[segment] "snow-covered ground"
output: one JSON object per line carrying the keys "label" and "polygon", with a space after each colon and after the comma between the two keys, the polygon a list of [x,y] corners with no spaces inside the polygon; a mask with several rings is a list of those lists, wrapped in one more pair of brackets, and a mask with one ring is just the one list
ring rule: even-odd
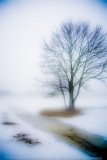
{"label": "snow-covered ground", "polygon": [[[12,96],[2,97],[0,103],[0,160],[9,159],[13,159],[18,160],[23,159],[28,160],[32,160],[40,158],[43,160],[47,159],[45,158],[59,160],[63,159],[72,158],[78,159],[81,158],[88,160],[90,160],[89,156],[82,152],[77,148],[71,145],[71,146],[63,142],[56,136],[52,134],[48,133],[45,132],[36,128],[30,124],[25,121],[24,121],[14,114],[14,110],[16,114],[17,110],[18,113],[18,106],[19,108],[19,112],[26,113],[31,112],[35,115],[35,111],[34,108],[29,106],[30,108],[31,109],[26,108],[24,100],[18,97]],[[28,134],[30,138],[35,139],[36,139],[42,144],[38,144],[34,146],[18,141],[12,136],[14,136],[21,133]],[[17,124],[18,125],[3,125],[3,122],[13,122]],[[29,105],[31,99],[27,97],[26,101],[29,101],[28,103],[26,102],[26,105]],[[22,106],[22,111],[21,109]]]}
{"label": "snow-covered ground", "polygon": [[[31,124],[17,116],[15,113],[26,113],[30,114],[37,115],[38,111],[42,109],[43,108],[48,108],[52,107],[53,108],[57,108],[63,106],[63,102],[60,98],[52,100],[53,99],[42,99],[38,96],[30,95],[23,96],[25,95],[9,95],[7,96],[1,96],[0,99],[0,160],[5,159],[26,159],[33,160],[37,158],[40,158],[44,160],[47,158],[58,160],[70,158],[80,159],[82,158],[86,160],[90,159],[89,156],[82,152],[77,148],[71,145],[70,146],[64,142],[61,141],[56,135],[44,132],[44,131],[38,129]],[[77,117],[69,118],[57,118],[58,120],[63,121],[63,122],[68,124],[72,124],[87,131],[92,132],[96,134],[101,135],[107,138],[107,126],[106,128],[107,120],[107,114],[106,101],[102,100],[102,103],[97,102],[95,106],[96,108],[90,109],[86,109],[83,111],[83,115]],[[31,146],[22,142],[17,141],[13,136],[19,133],[23,133],[28,134],[30,138],[35,139],[37,139],[42,143],[34,146]],[[3,125],[4,120],[5,121],[11,121],[18,124],[19,125],[13,125],[9,126],[7,125]],[[83,103],[78,101],[77,104],[80,104],[80,106],[83,106]],[[96,106],[100,107],[101,108],[97,108]],[[97,104],[97,103],[101,105],[97,105]],[[89,106],[92,107],[92,105]]]}
{"label": "snow-covered ground", "polygon": [[83,110],[81,115],[76,117],[68,118],[56,118],[59,120],[67,124],[71,124],[81,129],[83,129],[89,132],[94,134],[103,136],[106,140],[107,138],[107,107],[103,107],[101,108],[85,109]]}
{"label": "snow-covered ground", "polygon": [[[84,158],[89,159],[89,156],[88,156],[72,146],[68,146],[68,145],[62,142],[56,137],[55,136],[37,129],[33,127],[29,124],[23,121],[14,115],[14,114],[7,110],[2,110],[0,113],[1,115],[0,122],[0,160],[8,159],[15,159],[19,160],[21,159],[30,160],[39,158],[43,159],[50,158],[50,159],[55,158],[55,160],[57,159],[64,158],[81,158],[79,157]],[[22,143],[24,142],[20,142],[12,137],[18,133],[24,133],[28,134],[30,138],[34,139],[38,139],[41,143],[34,146],[27,144]],[[3,120],[16,123],[19,125],[12,126],[4,125],[2,124]]]}

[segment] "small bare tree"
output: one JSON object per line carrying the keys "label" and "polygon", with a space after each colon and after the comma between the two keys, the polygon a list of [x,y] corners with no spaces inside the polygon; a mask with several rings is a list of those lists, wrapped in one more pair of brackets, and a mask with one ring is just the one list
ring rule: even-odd
{"label": "small bare tree", "polygon": [[44,43],[43,47],[44,53],[42,56],[43,60],[41,65],[43,73],[44,73],[47,78],[45,79],[44,86],[48,88],[49,93],[48,91],[49,96],[57,96],[61,94],[63,96],[65,104],[66,106],[66,104],[65,96],[67,92],[69,96],[69,104],[68,109],[74,109],[74,104],[79,94],[82,87],[86,88],[85,83],[91,79],[96,79],[101,80],[103,83],[105,78],[105,74],[107,71],[107,41],[106,36],[107,35],[102,32],[102,27],[98,26],[93,29],[91,27],[89,23],[85,22],[73,23],[69,21],[68,22],[61,24],[59,30],[56,30],[52,35],[50,42],[47,43],[45,40]]}

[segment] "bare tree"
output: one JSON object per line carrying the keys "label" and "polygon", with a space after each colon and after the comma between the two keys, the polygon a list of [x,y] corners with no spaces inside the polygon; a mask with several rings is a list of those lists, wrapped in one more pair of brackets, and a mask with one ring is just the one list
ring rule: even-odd
{"label": "bare tree", "polygon": [[44,82],[44,86],[48,88],[49,93],[48,91],[49,96],[57,96],[61,94],[63,96],[65,104],[66,106],[65,95],[69,95],[69,104],[68,108],[70,109],[74,109],[74,104],[81,90],[81,88],[86,88],[85,83],[91,79],[96,79],[101,80],[103,83],[107,72],[107,43],[106,34],[103,33],[102,29],[99,25],[93,29],[91,28],[90,24],[86,22],[82,22],[74,23],[70,21],[67,22],[62,24],[61,24],[59,29],[54,32],[53,33],[50,42],[47,43],[45,40],[44,43],[43,47],[44,53],[42,56],[43,60],[41,65],[43,73],[47,77]]}

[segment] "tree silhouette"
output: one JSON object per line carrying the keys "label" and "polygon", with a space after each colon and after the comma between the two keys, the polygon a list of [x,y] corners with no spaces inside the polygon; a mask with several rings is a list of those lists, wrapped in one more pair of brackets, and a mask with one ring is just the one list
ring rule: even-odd
{"label": "tree silhouette", "polygon": [[100,81],[104,82],[105,81],[107,70],[107,43],[106,34],[102,32],[102,27],[98,26],[97,26],[93,29],[90,24],[86,22],[82,22],[74,23],[70,21],[61,24],[59,29],[54,32],[53,32],[51,37],[50,42],[48,42],[44,41],[43,46],[43,51],[41,67],[44,74],[44,79],[43,86],[45,86],[48,90],[47,94],[50,96],[57,96],[61,94],[63,96],[65,104],[66,105],[65,95],[69,96],[69,104],[68,109],[74,109],[75,107],[75,102],[81,90],[81,88],[86,88],[86,82],[92,79],[102,80]]}

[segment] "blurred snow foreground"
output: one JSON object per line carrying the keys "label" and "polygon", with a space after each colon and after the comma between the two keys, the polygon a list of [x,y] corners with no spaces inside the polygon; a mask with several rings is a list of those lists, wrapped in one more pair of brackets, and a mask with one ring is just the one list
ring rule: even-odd
{"label": "blurred snow foreground", "polygon": [[[62,106],[61,102],[57,101],[53,104],[49,103],[49,101],[44,101],[46,102],[45,104],[43,99],[42,103],[39,98],[35,100],[35,97],[30,98],[32,97],[6,96],[2,96],[0,99],[0,160],[9,159],[26,159],[32,160],[40,158],[44,160],[49,159],[60,160],[65,158],[70,160],[74,158],[75,159],[81,159],[81,158],[86,160],[95,159],[95,157],[89,157],[88,154],[82,152],[77,146],[73,144],[68,142],[67,139],[63,140],[65,139],[59,135],[63,133],[64,133],[65,129],[69,128],[70,125],[74,125],[87,131],[90,132],[103,136],[103,139],[107,140],[107,129],[106,125],[107,119],[107,110],[106,108],[102,109],[101,108],[97,109],[88,109],[84,111],[82,116],[80,116],[72,118],[58,118],[58,117],[54,119],[52,118],[41,117],[36,113],[44,107],[48,107],[57,104],[56,107],[58,106]],[[14,138],[17,135],[24,135],[24,134],[28,135],[28,138],[34,140],[38,140],[36,141],[40,142],[35,145],[28,143],[27,144]],[[63,121],[65,123],[63,123],[59,121]],[[58,124],[59,128],[58,128],[56,124]]]}

